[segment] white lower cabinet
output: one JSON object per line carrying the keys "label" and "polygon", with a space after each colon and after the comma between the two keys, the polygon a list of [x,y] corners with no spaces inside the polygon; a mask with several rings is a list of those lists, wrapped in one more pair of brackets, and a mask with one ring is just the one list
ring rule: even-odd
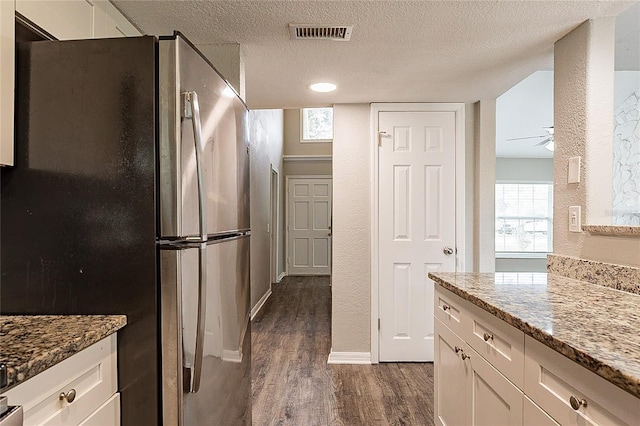
{"label": "white lower cabinet", "polygon": [[435,327],[437,337],[435,345],[436,359],[435,379],[436,385],[435,399],[436,409],[436,420],[439,425],[521,425],[523,417],[523,393],[492,366],[473,349],[437,319]]}
{"label": "white lower cabinet", "polygon": [[[640,400],[547,346],[524,334],[520,331],[450,292],[437,286],[436,293],[434,384],[434,407],[435,423],[441,425],[515,425],[538,426],[569,425],[640,425]],[[451,321],[449,311],[463,321]],[[449,306],[455,306],[454,312]]]}
{"label": "white lower cabinet", "polygon": [[116,426],[120,424],[120,404],[117,389],[117,348],[116,333],[96,343],[4,393],[11,405],[22,405],[24,412],[24,425],[87,425]]}
{"label": "white lower cabinet", "polygon": [[541,343],[527,336],[525,343],[526,347],[525,368],[525,393],[559,423],[563,425],[640,425],[640,400],[597,375],[589,371]]}
{"label": "white lower cabinet", "polygon": [[524,396],[524,405],[523,422],[524,426],[559,426],[559,424],[544,411],[526,396]]}

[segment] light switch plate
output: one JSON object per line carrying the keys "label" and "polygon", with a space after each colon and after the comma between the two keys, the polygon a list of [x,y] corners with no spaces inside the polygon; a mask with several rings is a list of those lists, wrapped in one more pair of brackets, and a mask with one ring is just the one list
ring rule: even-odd
{"label": "light switch plate", "polygon": [[581,206],[569,206],[569,231],[578,233],[582,231],[581,228]]}
{"label": "light switch plate", "polygon": [[568,162],[568,183],[579,183],[580,181],[581,163],[581,159],[580,155],[575,157],[571,157]]}

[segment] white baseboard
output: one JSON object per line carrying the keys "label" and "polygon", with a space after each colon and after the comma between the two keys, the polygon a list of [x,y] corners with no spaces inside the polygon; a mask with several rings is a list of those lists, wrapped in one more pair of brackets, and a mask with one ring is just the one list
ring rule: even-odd
{"label": "white baseboard", "polygon": [[271,295],[272,293],[271,286],[269,289],[256,304],[252,309],[251,312],[251,320],[253,320],[263,306]]}
{"label": "white baseboard", "polygon": [[243,358],[243,355],[241,351],[224,350],[223,353],[223,358],[222,356],[223,361],[235,363],[241,363]]}
{"label": "white baseboard", "polygon": [[278,283],[281,282],[282,279],[286,276],[287,276],[287,273],[286,272],[282,272],[277,278],[276,282]]}
{"label": "white baseboard", "polygon": [[371,352],[337,352],[331,351],[328,358],[328,364],[371,364]]}

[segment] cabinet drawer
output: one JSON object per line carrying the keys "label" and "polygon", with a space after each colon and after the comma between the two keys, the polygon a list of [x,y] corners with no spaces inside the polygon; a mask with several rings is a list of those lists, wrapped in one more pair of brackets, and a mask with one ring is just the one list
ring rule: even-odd
{"label": "cabinet drawer", "polygon": [[522,388],[524,381],[524,333],[480,308],[469,303],[467,307],[468,311],[469,325],[464,330],[463,338],[481,355],[492,365],[517,386]]}
{"label": "cabinet drawer", "polygon": [[[112,335],[57,364],[5,393],[12,405],[22,405],[24,410],[24,426],[37,425],[70,424],[75,425],[79,423],[99,407],[117,391],[117,374],[116,333]],[[60,400],[59,396],[62,392],[67,393],[72,389],[76,391],[76,398],[70,403],[65,400]]]}
{"label": "cabinet drawer", "polygon": [[[526,335],[525,342],[525,393],[561,425],[637,425],[640,420],[640,400],[555,351]],[[570,400],[572,396],[578,400],[586,400],[586,406],[581,406],[575,411],[571,406]]]}
{"label": "cabinet drawer", "polygon": [[523,422],[524,426],[559,426],[559,424],[555,421],[544,411],[534,403],[526,396],[524,398],[524,409]]}
{"label": "cabinet drawer", "polygon": [[463,300],[454,294],[436,284],[435,289],[435,303],[434,310],[436,319],[437,318],[459,336],[463,336],[463,329],[467,323],[467,317],[463,305]]}
{"label": "cabinet drawer", "polygon": [[116,393],[100,407],[79,424],[79,426],[93,426],[97,425],[104,426],[120,426],[120,394]]}
{"label": "cabinet drawer", "polygon": [[523,406],[524,396],[521,390],[515,386],[502,374],[471,348],[465,345],[465,354],[469,356],[466,360],[470,367],[469,401],[471,410],[471,417],[467,423],[471,425],[502,425],[517,426],[523,424]]}

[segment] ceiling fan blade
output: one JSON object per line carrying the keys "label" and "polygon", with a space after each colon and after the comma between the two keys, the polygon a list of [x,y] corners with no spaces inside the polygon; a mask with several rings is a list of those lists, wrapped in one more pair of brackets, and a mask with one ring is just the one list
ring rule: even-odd
{"label": "ceiling fan blade", "polygon": [[543,145],[547,143],[553,139],[552,137],[548,137],[548,138],[536,144],[535,145],[535,146],[539,146]]}
{"label": "ceiling fan blade", "polygon": [[520,140],[530,139],[543,137],[547,137],[550,135],[540,135],[538,136],[525,137],[519,138],[514,138],[506,139],[507,141]]}

